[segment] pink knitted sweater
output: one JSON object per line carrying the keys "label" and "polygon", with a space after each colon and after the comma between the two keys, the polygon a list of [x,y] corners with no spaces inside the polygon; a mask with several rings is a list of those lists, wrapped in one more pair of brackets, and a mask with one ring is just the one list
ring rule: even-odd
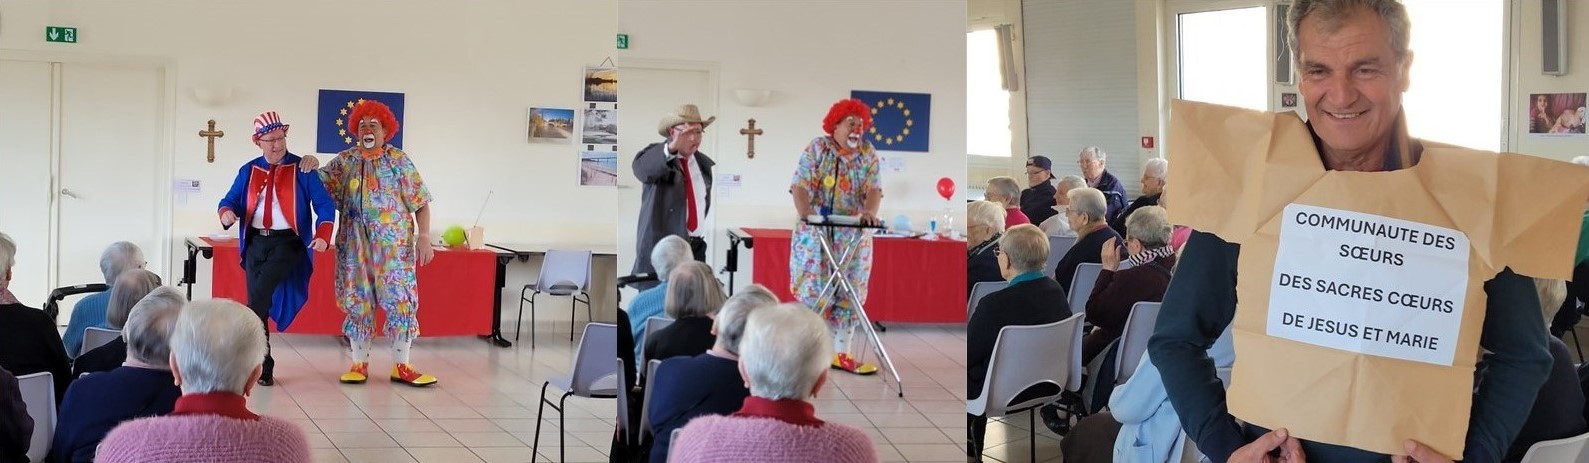
{"label": "pink knitted sweater", "polygon": [[311,462],[306,436],[295,424],[263,415],[257,420],[248,420],[215,415],[182,415],[145,418],[126,422],[118,426],[101,442],[96,458],[96,462]]}
{"label": "pink knitted sweater", "polygon": [[773,418],[741,416],[719,416],[709,415],[694,419],[682,428],[669,453],[669,461],[675,463],[735,463],[746,462],[791,463],[826,462],[837,463],[871,463],[879,460],[870,438],[861,430],[835,423],[824,423],[819,426],[799,425]]}

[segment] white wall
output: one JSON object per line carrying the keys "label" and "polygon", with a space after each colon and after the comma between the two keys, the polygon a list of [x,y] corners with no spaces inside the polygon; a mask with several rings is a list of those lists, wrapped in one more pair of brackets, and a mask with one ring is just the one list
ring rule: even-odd
{"label": "white wall", "polygon": [[1589,3],[1568,1],[1567,42],[1567,74],[1562,76],[1542,75],[1542,41],[1541,4],[1537,1],[1513,1],[1512,6],[1512,22],[1513,89],[1508,98],[1508,116],[1512,122],[1509,126],[1510,151],[1570,161],[1575,156],[1589,155],[1589,139],[1532,137],[1528,133],[1528,96],[1533,93],[1576,93],[1589,92]]}
{"label": "white wall", "polygon": [[[488,191],[496,191],[481,223],[489,241],[563,242],[573,244],[609,243],[615,217],[606,212],[617,202],[615,189],[577,186],[577,152],[570,146],[530,144],[525,140],[528,106],[575,107],[581,98],[582,66],[599,64],[612,50],[615,4],[609,0],[580,2],[468,0],[444,2],[416,1],[337,1],[215,2],[195,0],[151,2],[0,0],[0,50],[53,59],[115,59],[135,57],[168,63],[167,73],[174,76],[171,177],[201,179],[202,193],[173,206],[172,261],[164,267],[180,273],[181,238],[216,231],[215,204],[231,182],[239,165],[259,153],[249,140],[254,115],[276,109],[293,128],[288,148],[299,155],[314,153],[317,89],[369,90],[405,93],[404,149],[412,155],[434,197],[432,227],[438,231],[452,224],[470,225]],[[217,141],[216,163],[204,162],[205,140],[194,134],[212,117],[228,135]],[[232,100],[216,107],[201,106],[192,96],[194,86],[236,89]],[[45,25],[77,26],[80,37],[78,44],[44,43]],[[533,270],[517,263],[508,288],[524,281]],[[611,265],[598,260],[597,276],[613,275]],[[207,295],[207,277],[201,277],[195,296]],[[611,288],[610,278],[599,278],[598,287]]]}
{"label": "white wall", "polygon": [[[795,213],[787,188],[802,149],[815,137],[822,135],[820,122],[831,104],[857,90],[893,91],[932,94],[932,116],[929,153],[880,152],[883,156],[907,159],[904,173],[883,172],[884,199],[880,216],[889,221],[897,214],[909,215],[918,228],[952,203],[956,227],[963,230],[965,179],[965,34],[967,15],[965,0],[930,0],[902,2],[888,0],[776,2],[726,2],[706,0],[654,1],[624,0],[618,1],[619,32],[631,35],[631,49],[615,54],[621,65],[624,59],[671,60],[713,63],[720,71],[717,145],[701,147],[718,162],[717,172],[743,174],[744,188],[714,198],[715,232],[714,263],[723,262],[726,227],[792,228]],[[772,98],[761,107],[744,107],[735,101],[733,90],[740,88],[771,89]],[[736,133],[750,117],[767,133],[757,137],[755,160],[744,156],[745,138]],[[950,202],[938,196],[934,187],[939,177],[951,177],[958,185],[956,197]],[[749,283],[749,255],[742,255],[742,271],[735,284]],[[632,249],[633,243],[620,243],[619,249]],[[853,63],[844,69],[838,63]]]}

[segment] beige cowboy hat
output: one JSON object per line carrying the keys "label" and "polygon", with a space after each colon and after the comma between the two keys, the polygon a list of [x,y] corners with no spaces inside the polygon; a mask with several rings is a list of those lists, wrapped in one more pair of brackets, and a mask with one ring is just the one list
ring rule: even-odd
{"label": "beige cowboy hat", "polygon": [[658,133],[666,138],[671,128],[677,125],[685,123],[697,123],[701,124],[703,129],[715,121],[715,116],[703,119],[697,106],[693,104],[687,104],[680,106],[675,112],[665,115],[659,122]]}

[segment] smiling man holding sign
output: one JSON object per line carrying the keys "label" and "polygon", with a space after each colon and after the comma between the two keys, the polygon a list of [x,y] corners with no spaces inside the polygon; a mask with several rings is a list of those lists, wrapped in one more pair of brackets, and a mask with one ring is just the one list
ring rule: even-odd
{"label": "smiling man holding sign", "polygon": [[[1197,184],[1169,188],[1175,222],[1196,228],[1168,290],[1149,349],[1185,430],[1213,461],[1389,461],[1483,461],[1499,461],[1519,431],[1552,362],[1531,278],[1569,278],[1572,252],[1589,187],[1589,176],[1563,163],[1513,154],[1496,154],[1422,142],[1408,136],[1401,103],[1412,61],[1406,12],[1396,0],[1298,0],[1287,18],[1308,119],[1186,102],[1172,104],[1172,177],[1201,179]],[[1227,395],[1205,350],[1232,323],[1237,357]],[[1482,360],[1485,372],[1475,385],[1475,367]]]}

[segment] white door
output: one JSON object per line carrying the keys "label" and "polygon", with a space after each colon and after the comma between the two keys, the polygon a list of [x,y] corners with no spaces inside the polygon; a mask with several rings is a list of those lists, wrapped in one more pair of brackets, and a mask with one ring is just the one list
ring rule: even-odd
{"label": "white door", "polygon": [[[657,132],[657,124],[664,115],[673,112],[682,104],[696,104],[705,116],[716,115],[716,105],[710,88],[711,76],[709,71],[689,69],[665,69],[654,67],[621,67],[619,73],[623,86],[619,113],[619,158],[618,167],[619,203],[617,225],[618,260],[617,269],[619,275],[629,275],[636,259],[650,259],[636,254],[636,244],[641,185],[632,172],[632,162],[636,154],[646,146],[664,140]],[[717,134],[727,126],[719,121],[706,130],[700,150],[715,160],[721,156],[715,151]],[[706,230],[715,230],[715,212],[699,225]],[[711,234],[706,237],[709,249],[718,254],[717,236]],[[713,262],[714,269],[720,266],[721,262]]]}
{"label": "white door", "polygon": [[13,278],[9,286],[21,302],[33,307],[41,307],[49,291],[50,259],[51,163],[52,67],[50,63],[0,60],[0,141],[0,165],[5,172],[4,179],[0,181],[0,231],[10,236],[18,246]]}
{"label": "white door", "polygon": [[164,74],[159,68],[68,63],[61,65],[60,177],[56,186],[59,227],[57,281],[59,286],[103,281],[98,265],[100,255],[106,246],[117,241],[129,241],[139,245],[148,261],[148,269],[168,279],[172,276],[162,269],[165,260],[163,230],[158,212],[169,207],[161,196],[161,181],[169,176],[159,170],[162,141]]}

